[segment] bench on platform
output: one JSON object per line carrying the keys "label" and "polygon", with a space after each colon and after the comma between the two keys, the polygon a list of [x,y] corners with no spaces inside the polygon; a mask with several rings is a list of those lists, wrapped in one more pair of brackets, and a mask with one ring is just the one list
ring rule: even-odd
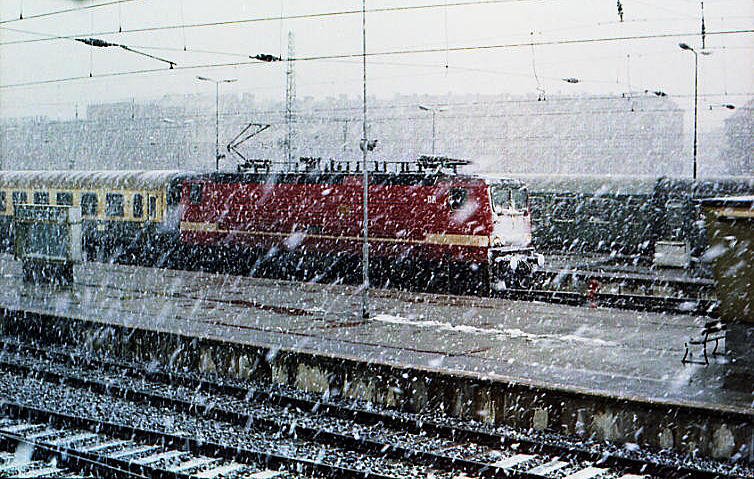
{"label": "bench on platform", "polygon": [[[691,338],[684,344],[685,348],[685,353],[681,363],[692,363],[708,365],[709,363],[707,348],[708,343],[714,342],[714,347],[712,353],[713,356],[718,355],[723,355],[726,353],[717,353],[720,339],[725,339],[725,332],[728,326],[720,320],[706,322],[698,338]],[[690,346],[701,345],[703,350],[704,361],[693,361],[693,354],[690,350]]]}

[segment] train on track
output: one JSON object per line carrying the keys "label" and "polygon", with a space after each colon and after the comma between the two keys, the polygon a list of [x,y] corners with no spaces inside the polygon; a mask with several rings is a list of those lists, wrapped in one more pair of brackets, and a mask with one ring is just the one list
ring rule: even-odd
{"label": "train on track", "polygon": [[572,175],[512,175],[527,184],[531,201],[534,246],[541,252],[606,253],[652,259],[659,241],[680,243],[693,262],[698,262],[706,248],[707,242],[699,199],[711,197],[754,194],[754,177],[724,177],[699,179],[642,176]]}
{"label": "train on track", "polygon": [[[357,269],[363,241],[362,173],[355,168],[334,163],[313,169],[308,158],[302,171],[286,173],[269,172],[197,173],[174,171],[94,172],[0,172],[0,211],[3,240],[9,245],[12,240],[12,216],[16,203],[53,204],[75,206],[82,208],[84,250],[89,257],[104,259],[115,257],[148,258],[148,262],[176,261],[237,271],[255,271],[266,264],[287,265],[290,270],[322,271],[340,267],[346,271]],[[526,184],[511,178],[457,174],[457,168],[466,162],[439,157],[422,157],[416,162],[394,163],[390,172],[387,164],[376,165],[369,177],[369,243],[377,274],[388,274],[387,281],[421,277],[423,282],[443,281],[486,288],[501,281],[510,284],[523,282],[543,259],[531,247],[531,221]]]}
{"label": "train on track", "polygon": [[184,180],[194,175],[188,172],[170,171],[0,171],[0,239],[5,250],[11,250],[13,239],[13,220],[16,204],[45,204],[80,207],[82,216],[82,237],[84,250],[89,258],[107,259],[114,254],[137,251],[141,254],[161,254],[169,245],[174,246],[180,222],[180,201]]}
{"label": "train on track", "polygon": [[[603,252],[651,258],[657,242],[671,239],[685,244],[695,259],[702,255],[707,243],[696,200],[703,197],[754,193],[754,178],[727,178],[698,181],[665,178],[538,175],[495,176],[457,174],[457,168],[467,162],[440,157],[421,157],[417,162],[374,163],[369,182],[370,250],[377,282],[398,282],[409,277],[432,288],[432,283],[463,284],[462,289],[522,285],[543,259],[536,251]],[[183,171],[90,171],[72,172],[40,171],[0,171],[0,239],[9,250],[13,239],[12,222],[15,205],[24,203],[78,206],[82,209],[84,250],[88,258],[253,273],[275,268],[292,277],[357,272],[362,245],[362,173],[352,164],[304,158],[298,172],[269,172],[269,163],[256,163],[250,171],[203,173]]]}

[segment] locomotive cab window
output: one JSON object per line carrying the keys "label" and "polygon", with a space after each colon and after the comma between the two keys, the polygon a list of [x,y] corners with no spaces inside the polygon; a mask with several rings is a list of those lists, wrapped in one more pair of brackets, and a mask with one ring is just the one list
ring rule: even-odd
{"label": "locomotive cab window", "polygon": [[143,217],[144,210],[143,199],[142,195],[137,193],[133,195],[132,209],[133,217],[138,219]]}
{"label": "locomotive cab window", "polygon": [[106,196],[106,216],[111,217],[124,217],[124,196],[121,194],[112,193],[108,193]]}
{"label": "locomotive cab window", "polygon": [[69,192],[58,192],[56,195],[56,205],[70,206],[74,205],[73,204],[73,194]]}
{"label": "locomotive cab window", "polygon": [[451,209],[454,210],[461,208],[466,202],[468,195],[467,190],[459,188],[454,188],[450,190],[448,198],[448,204]]}
{"label": "locomotive cab window", "polygon": [[490,186],[490,196],[494,212],[499,214],[506,210],[509,210],[513,208],[513,202],[511,194],[511,190],[507,187],[499,185]]}
{"label": "locomotive cab window", "polygon": [[80,204],[81,208],[81,212],[83,216],[96,216],[98,208],[98,199],[96,193],[85,193],[81,195],[81,200]]}
{"label": "locomotive cab window", "polygon": [[525,214],[528,210],[528,202],[529,204],[528,192],[526,188],[516,188],[511,190],[511,195],[514,208],[518,210],[524,210]]}
{"label": "locomotive cab window", "polygon": [[50,203],[50,196],[48,192],[35,191],[33,195],[34,204],[41,205],[46,205]]}
{"label": "locomotive cab window", "polygon": [[192,205],[196,205],[201,204],[202,201],[203,185],[199,183],[191,183],[190,186],[189,198]]}
{"label": "locomotive cab window", "polygon": [[14,205],[21,204],[25,204],[27,201],[27,193],[25,192],[21,192],[17,191],[12,193],[12,201]]}

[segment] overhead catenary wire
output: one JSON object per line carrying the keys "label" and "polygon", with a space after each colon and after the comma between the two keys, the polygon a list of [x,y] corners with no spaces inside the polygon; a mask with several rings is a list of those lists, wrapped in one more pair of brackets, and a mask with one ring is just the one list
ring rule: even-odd
{"label": "overhead catenary wire", "polygon": [[[92,35],[109,35],[123,33],[138,33],[182,29],[202,28],[233,25],[239,25],[251,23],[290,20],[316,19],[343,16],[361,15],[361,9],[346,10],[300,14],[281,15],[228,20],[182,24],[164,25],[126,29],[119,31],[111,30],[92,33]],[[535,2],[540,0],[467,0],[448,3],[397,6],[368,9],[367,14],[411,11],[450,7],[462,7],[476,5],[488,5],[511,3]],[[41,39],[31,39],[0,42],[0,46],[49,41],[53,40],[51,37]],[[57,38],[71,38],[90,34],[87,32],[57,36]]]}
{"label": "overhead catenary wire", "polygon": [[[181,48],[162,46],[131,44],[130,48],[137,48],[143,50],[152,50],[176,52],[182,52],[242,58],[250,58],[248,53],[190,48],[185,47]],[[508,72],[504,71],[470,67],[450,66],[447,60],[448,54],[447,45],[445,46],[446,58],[444,66],[446,70],[453,69],[467,71],[476,71],[484,73],[490,73],[515,76],[529,77],[531,73],[515,72]],[[380,62],[372,61],[373,64],[390,65],[412,67],[424,67],[431,68],[438,67],[438,64],[423,63],[391,62]],[[19,32],[66,40],[75,41],[75,38],[63,37],[57,35],[31,31],[22,29],[5,27],[0,27]],[[585,83],[614,83],[609,80],[598,80],[594,79],[580,78],[580,82]],[[560,80],[560,77],[540,75],[536,75],[539,77],[552,80]],[[551,64],[554,62],[540,62],[537,63]],[[613,58],[612,57],[601,57],[603,58]]]}
{"label": "overhead catenary wire", "polygon": [[113,0],[106,2],[97,4],[87,5],[59,10],[46,12],[24,16],[23,13],[18,18],[6,19],[0,20],[0,24],[4,24],[52,16],[97,8],[119,4],[134,2],[139,0]]}
{"label": "overhead catenary wire", "polygon": [[[453,52],[463,52],[478,51],[536,46],[572,45],[666,38],[691,36],[697,33],[680,32],[678,33],[667,33],[572,39],[565,39],[535,42],[523,42],[480,45],[474,45],[450,47],[446,50]],[[268,62],[254,60],[249,61],[227,62],[177,66],[169,70],[162,68],[155,68],[105,73],[90,76],[84,75],[53,79],[31,81],[0,85],[0,89],[14,88],[62,83],[92,78],[108,78],[170,71],[175,72],[205,68],[221,68],[263,64]],[[446,51],[442,46],[429,48],[376,51],[366,53],[365,57],[376,57],[436,53]],[[304,56],[286,60],[299,62],[304,61],[331,60],[336,59],[352,59],[361,57],[362,53],[348,53],[344,54]],[[707,36],[716,35],[753,34],[754,29],[738,29],[708,32]]]}

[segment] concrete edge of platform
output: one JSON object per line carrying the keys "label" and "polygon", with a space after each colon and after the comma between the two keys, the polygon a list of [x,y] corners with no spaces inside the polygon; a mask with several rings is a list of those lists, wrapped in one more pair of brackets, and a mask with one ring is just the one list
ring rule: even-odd
{"label": "concrete edge of platform", "polygon": [[144,361],[156,361],[174,368],[185,368],[232,377],[258,380],[291,386],[312,393],[356,399],[410,411],[444,411],[455,416],[528,429],[545,430],[619,443],[636,443],[647,446],[724,459],[738,455],[754,463],[754,411],[724,406],[714,408],[707,405],[618,396],[596,391],[472,373],[425,367],[405,367],[385,361],[367,361],[353,356],[328,354],[303,348],[279,348],[266,344],[244,343],[210,335],[199,337],[153,328],[135,328],[103,321],[52,315],[48,313],[0,307],[0,333],[19,336],[27,340],[80,346],[83,350],[105,352],[122,357]]}

